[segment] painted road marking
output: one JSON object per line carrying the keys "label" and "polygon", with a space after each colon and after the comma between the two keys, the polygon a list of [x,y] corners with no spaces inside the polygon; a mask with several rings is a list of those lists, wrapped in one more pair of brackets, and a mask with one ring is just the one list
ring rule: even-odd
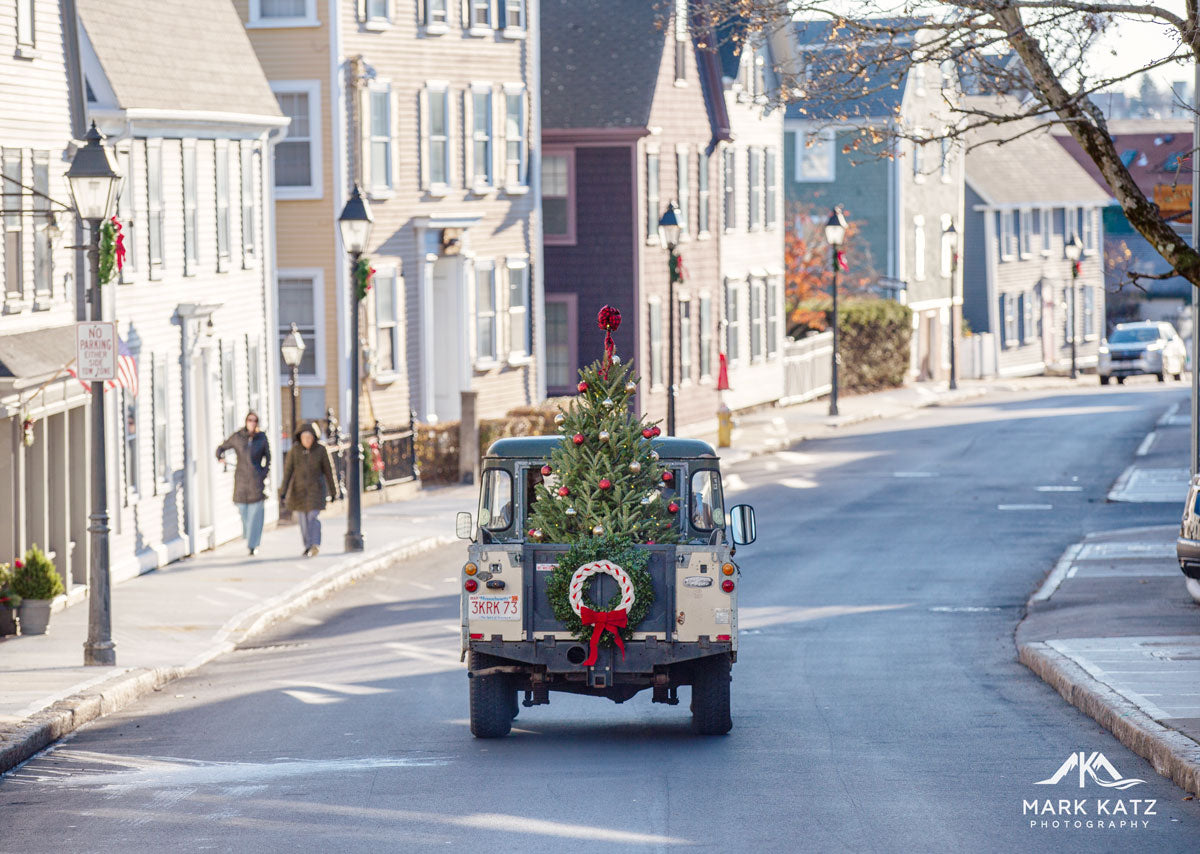
{"label": "painted road marking", "polygon": [[1155,442],[1158,436],[1157,431],[1152,431],[1147,434],[1137,449],[1135,453],[1136,456],[1146,456]]}
{"label": "painted road marking", "polygon": [[932,478],[938,476],[936,472],[904,471],[899,472],[894,472],[892,477],[899,478]]}
{"label": "painted road marking", "polygon": [[928,609],[932,612],[947,613],[967,613],[990,612],[1001,611],[1001,607],[973,606],[935,606]]}
{"label": "painted road marking", "polygon": [[1001,504],[996,506],[998,511],[1045,511],[1054,509],[1052,504]]}
{"label": "painted road marking", "polygon": [[[1181,407],[1181,402],[1175,402],[1160,418],[1157,423],[1158,426],[1172,426],[1178,412]],[[1189,414],[1189,423],[1190,421],[1190,412]]]}
{"label": "painted road marking", "polygon": [[1036,487],[1035,491],[1046,493],[1056,492],[1061,493],[1068,493],[1081,492],[1083,488],[1079,486],[1059,485],[1045,485]]}

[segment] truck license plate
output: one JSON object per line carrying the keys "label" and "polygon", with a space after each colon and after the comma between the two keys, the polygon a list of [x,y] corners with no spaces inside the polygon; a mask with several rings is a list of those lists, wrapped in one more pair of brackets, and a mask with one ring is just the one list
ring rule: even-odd
{"label": "truck license plate", "polygon": [[469,596],[470,617],[474,619],[501,620],[521,620],[519,595],[495,595],[473,594]]}

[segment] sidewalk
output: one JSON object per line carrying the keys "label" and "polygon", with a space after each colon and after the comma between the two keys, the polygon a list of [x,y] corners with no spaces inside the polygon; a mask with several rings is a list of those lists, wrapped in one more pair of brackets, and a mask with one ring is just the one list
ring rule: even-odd
{"label": "sidewalk", "polygon": [[48,635],[11,637],[0,642],[0,774],[63,735],[193,670],[279,620],[294,613],[326,594],[397,561],[454,541],[455,511],[472,509],[477,498],[475,486],[427,489],[411,500],[365,508],[362,516],[367,550],[357,554],[343,553],[344,515],[325,519],[322,553],[310,560],[300,556],[302,545],[295,525],[281,526],[265,533],[257,556],[249,557],[241,539],[114,586],[112,594],[112,621],[118,667],[83,667],[82,660],[88,615],[86,600],[53,615]]}
{"label": "sidewalk", "polygon": [[[785,449],[801,441],[833,435],[840,428],[873,420],[894,417],[929,406],[957,403],[994,392],[1065,388],[1095,383],[1095,375],[1086,375],[1077,380],[1059,377],[1038,377],[959,381],[957,390],[950,391],[945,383],[913,383],[901,388],[856,395],[839,396],[839,416],[829,417],[829,397],[786,407],[765,407],[735,416],[731,447],[717,450],[723,462],[728,465],[757,455]],[[692,435],[717,447],[716,425],[715,421],[702,424]]]}

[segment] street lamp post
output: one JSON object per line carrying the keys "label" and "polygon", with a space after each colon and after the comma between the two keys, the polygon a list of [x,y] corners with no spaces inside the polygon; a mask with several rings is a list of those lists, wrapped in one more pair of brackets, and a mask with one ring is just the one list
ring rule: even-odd
{"label": "street lamp post", "polygon": [[360,304],[356,279],[357,267],[369,240],[373,219],[368,202],[362,195],[360,187],[356,184],[339,217],[338,223],[344,249],[351,257],[351,269],[349,293],[350,303],[351,333],[350,389],[351,389],[349,430],[351,446],[347,476],[348,503],[345,547],[346,551],[361,551],[365,548],[361,525],[361,493],[362,461],[359,408],[361,355],[360,330]]}
{"label": "street lamp post", "polygon": [[[91,385],[91,445],[92,467],[91,497],[92,509],[88,530],[91,540],[88,582],[89,592],[88,632],[84,647],[84,665],[112,666],[116,664],[115,647],[111,631],[111,603],[109,553],[109,521],[107,505],[107,475],[105,445],[105,414],[104,381],[93,381]],[[114,204],[121,178],[110,152],[103,144],[103,138],[93,122],[85,138],[86,144],[77,151],[66,175],[78,216],[89,223],[90,241],[88,252],[91,280],[89,293],[92,321],[103,321],[99,272],[100,230]]]}
{"label": "street lamp post", "polygon": [[831,392],[829,411],[830,416],[838,416],[838,365],[839,361],[838,344],[839,340],[838,321],[838,281],[839,253],[844,241],[847,224],[840,207],[834,207],[824,227],[826,239],[831,249],[832,289],[832,323]]}
{"label": "street lamp post", "polygon": [[1065,252],[1071,263],[1071,275],[1070,304],[1068,314],[1070,325],[1071,363],[1070,378],[1077,379],[1077,323],[1076,316],[1078,265],[1082,252],[1082,246],[1073,233],[1065,245]]}
{"label": "street lamp post", "polygon": [[951,219],[943,233],[943,240],[950,243],[950,280],[949,284],[950,300],[949,314],[950,320],[949,353],[950,370],[948,386],[950,390],[957,390],[956,340],[958,327],[955,314],[955,299],[957,272],[959,259],[958,238],[957,230]]}
{"label": "street lamp post", "polygon": [[668,353],[666,433],[670,436],[675,435],[675,339],[674,334],[675,282],[680,278],[678,246],[682,228],[680,217],[681,212],[676,202],[672,201],[661,217],[658,226],[660,240],[669,253],[669,276],[667,318],[668,324]]}
{"label": "street lamp post", "polygon": [[290,331],[281,344],[281,355],[284,363],[290,370],[289,386],[291,399],[291,432],[294,437],[298,429],[298,417],[297,413],[299,392],[298,385],[298,371],[306,349],[306,345],[299,332],[296,323],[292,323]]}

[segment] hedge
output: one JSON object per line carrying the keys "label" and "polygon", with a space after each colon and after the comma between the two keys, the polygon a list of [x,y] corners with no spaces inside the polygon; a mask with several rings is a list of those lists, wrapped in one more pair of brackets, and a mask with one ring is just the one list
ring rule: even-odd
{"label": "hedge", "polygon": [[910,364],[910,346],[912,331],[912,312],[908,307],[891,300],[852,300],[839,307],[840,384],[848,391],[867,392],[903,386]]}

